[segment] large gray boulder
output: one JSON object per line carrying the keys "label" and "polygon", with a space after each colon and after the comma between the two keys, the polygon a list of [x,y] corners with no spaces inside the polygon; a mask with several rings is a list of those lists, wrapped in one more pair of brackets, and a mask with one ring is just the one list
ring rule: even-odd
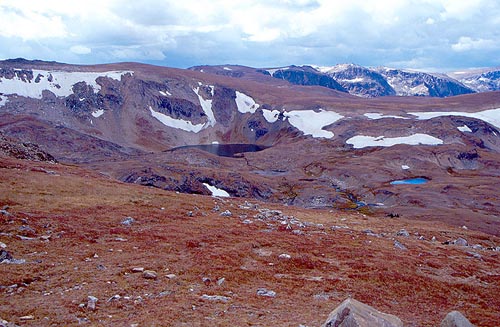
{"label": "large gray boulder", "polygon": [[475,327],[463,314],[458,311],[450,311],[443,320],[440,325],[440,327]]}
{"label": "large gray boulder", "polygon": [[402,327],[403,325],[402,321],[397,317],[393,315],[382,313],[370,306],[350,298],[348,298],[343,302],[334,310],[330,314],[328,318],[322,327]]}

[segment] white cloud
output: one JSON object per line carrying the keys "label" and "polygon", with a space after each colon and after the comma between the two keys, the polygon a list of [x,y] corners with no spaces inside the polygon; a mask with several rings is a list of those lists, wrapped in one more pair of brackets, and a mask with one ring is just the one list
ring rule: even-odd
{"label": "white cloud", "polygon": [[452,45],[451,48],[455,51],[459,52],[473,50],[491,49],[499,45],[499,44],[492,40],[478,39],[474,39],[470,37],[463,36],[459,38],[458,42]]}
{"label": "white cloud", "polygon": [[90,54],[92,52],[91,48],[81,45],[75,45],[70,48],[70,51],[76,54],[82,55],[86,54]]}
{"label": "white cloud", "polygon": [[[20,0],[0,0],[0,58],[25,56],[31,58],[76,62],[100,62],[116,60],[145,61],[160,61],[166,65],[188,66],[197,64],[229,62],[257,66],[298,64],[306,62],[327,65],[343,62],[353,62],[365,65],[386,65],[390,63],[401,63],[413,68],[434,67],[445,65],[500,65],[499,59],[492,52],[500,47],[500,2],[484,0],[381,0],[377,1],[353,0],[239,0],[145,0],[138,2],[119,0],[89,0],[82,2],[51,0],[38,1]],[[466,57],[472,49],[486,50],[482,54]]]}

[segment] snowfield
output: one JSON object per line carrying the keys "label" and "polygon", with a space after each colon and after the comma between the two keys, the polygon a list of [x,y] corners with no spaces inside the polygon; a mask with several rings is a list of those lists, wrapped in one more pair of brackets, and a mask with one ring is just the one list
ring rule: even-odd
{"label": "snowfield", "polygon": [[263,115],[267,122],[272,123],[276,122],[279,118],[280,111],[278,110],[272,110],[262,109]]}
{"label": "snowfield", "polygon": [[7,96],[0,95],[0,107],[4,106],[5,104],[9,101]]}
{"label": "snowfield", "polygon": [[179,119],[175,119],[159,112],[154,111],[150,105],[149,109],[153,117],[158,120],[166,126],[183,130],[185,131],[197,133],[202,130],[205,126],[205,124],[198,124],[194,125],[189,121]]}
{"label": "snowfield", "polygon": [[410,119],[405,117],[392,115],[386,115],[378,113],[366,113],[363,115],[369,119],[374,120],[375,120],[387,118],[406,119]]}
{"label": "snowfield", "polygon": [[104,114],[104,110],[100,109],[99,110],[92,112],[92,116],[96,118],[97,118],[103,115]]}
{"label": "snowfield", "polygon": [[259,108],[259,104],[257,104],[253,98],[243,93],[236,91],[236,100],[235,100],[237,105],[238,111],[242,113],[255,113],[255,111]]}
{"label": "snowfield", "polygon": [[211,192],[213,197],[230,197],[229,193],[226,191],[222,189],[220,189],[207,183],[203,183],[204,186]]}
{"label": "snowfield", "polygon": [[105,77],[117,80],[120,80],[123,75],[129,74],[133,74],[133,71],[88,72],[68,72],[56,71],[32,70],[33,74],[33,80],[28,80],[26,76],[17,76],[22,72],[18,70],[16,76],[12,79],[0,78],[0,92],[6,94],[15,94],[26,97],[41,99],[43,90],[47,90],[59,97],[65,97],[73,94],[72,86],[79,82],[84,82],[92,87],[95,92],[99,92],[101,88],[99,84],[95,80],[100,77]]}
{"label": "snowfield", "polygon": [[[199,87],[197,87],[192,90],[197,94],[200,104],[208,119],[208,126],[212,127],[216,124],[216,120],[212,109],[212,100],[205,100],[199,93]],[[211,93],[213,97],[214,94],[214,87],[212,86],[208,86],[211,88]]]}
{"label": "snowfield", "polygon": [[374,146],[388,147],[399,144],[416,145],[438,145],[443,144],[442,140],[426,134],[417,133],[409,136],[402,137],[386,138],[383,136],[376,137],[360,135],[355,136],[347,140],[346,143],[353,145],[354,148],[357,149]]}
{"label": "snowfield", "polygon": [[413,112],[408,114],[415,116],[420,120],[425,120],[443,116],[459,116],[479,119],[484,121],[496,127],[496,128],[500,128],[500,108],[495,109],[491,109],[473,113],[465,112]]}
{"label": "snowfield", "polygon": [[323,128],[345,117],[332,111],[326,111],[321,108],[319,112],[312,110],[307,110],[284,112],[283,111],[284,119],[288,119],[290,124],[304,133],[304,135],[310,135],[316,138],[333,138],[334,132],[323,130]]}

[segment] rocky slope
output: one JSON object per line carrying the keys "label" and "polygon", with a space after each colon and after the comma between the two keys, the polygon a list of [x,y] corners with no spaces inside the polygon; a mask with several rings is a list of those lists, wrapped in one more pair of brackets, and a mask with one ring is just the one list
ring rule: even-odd
{"label": "rocky slope", "polygon": [[[438,220],[500,236],[497,189],[500,143],[500,99],[498,91],[444,98],[422,97],[382,97],[367,99],[324,87],[296,85],[247,67],[237,66],[205,66],[184,70],[130,63],[89,66],[76,66],[54,63],[11,60],[0,63],[0,132],[20,143],[33,143],[59,161],[80,165],[119,180],[173,191],[209,195],[214,188],[235,197],[248,197],[270,202],[306,207],[357,210],[364,213],[409,217],[421,220]],[[225,158],[194,147],[177,149],[180,145],[255,144],[265,149],[258,152],[246,152]],[[393,181],[419,177],[426,183],[421,185],[392,185]]]}
{"label": "rocky slope", "polygon": [[[485,233],[451,226],[442,222],[429,223],[403,217],[395,218],[351,212],[311,209],[265,203],[250,199],[222,198],[171,192],[118,182],[98,173],[70,165],[16,159],[0,155],[0,318],[20,326],[94,326],[207,326],[322,326],[331,311],[347,298],[354,298],[383,312],[398,316],[406,327],[437,326],[451,310],[459,310],[476,326],[493,327],[499,325],[499,238]],[[357,320],[362,312],[353,308],[353,318]]]}
{"label": "rocky slope", "polygon": [[449,75],[457,80],[458,80],[468,87],[478,92],[496,91],[500,90],[500,68],[495,68],[493,69],[488,69],[472,70],[456,72],[450,73]]}

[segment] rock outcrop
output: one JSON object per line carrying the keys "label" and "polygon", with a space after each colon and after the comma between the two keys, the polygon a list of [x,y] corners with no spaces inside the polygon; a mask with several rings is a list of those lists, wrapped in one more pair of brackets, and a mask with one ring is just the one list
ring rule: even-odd
{"label": "rock outcrop", "polygon": [[441,321],[440,327],[474,327],[474,325],[461,313],[457,311],[450,311],[446,316],[442,322]]}
{"label": "rock outcrop", "polygon": [[322,327],[378,327],[376,326],[385,327],[402,327],[403,325],[402,321],[397,317],[393,315],[383,313],[378,311],[374,308],[351,298],[348,298],[338,306],[335,310],[331,312],[328,318]]}

